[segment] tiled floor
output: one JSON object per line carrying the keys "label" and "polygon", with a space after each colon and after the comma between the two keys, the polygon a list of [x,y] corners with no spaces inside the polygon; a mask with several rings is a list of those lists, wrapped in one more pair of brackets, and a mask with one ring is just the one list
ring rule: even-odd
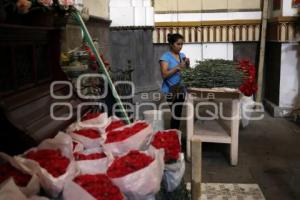
{"label": "tiled floor", "polygon": [[202,186],[201,192],[202,192],[201,196],[201,200],[265,200],[265,199],[261,191],[261,190],[257,184],[236,184],[216,183],[203,183]]}

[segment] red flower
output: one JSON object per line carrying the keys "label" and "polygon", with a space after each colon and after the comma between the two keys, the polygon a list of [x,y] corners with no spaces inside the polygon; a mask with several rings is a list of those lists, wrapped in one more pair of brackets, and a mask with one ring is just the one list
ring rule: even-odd
{"label": "red flower", "polygon": [[99,131],[92,129],[82,129],[80,130],[74,131],[73,133],[87,137],[93,139],[100,138],[100,134]]}
{"label": "red flower", "polygon": [[99,174],[95,175],[83,175],[77,176],[74,180],[74,181],[88,192],[94,197],[98,200],[123,200],[124,198],[118,187],[114,185],[108,177],[104,174]]}
{"label": "red flower", "polygon": [[0,184],[4,181],[10,177],[13,177],[14,181],[18,186],[23,187],[27,186],[30,180],[31,180],[31,176],[22,172],[18,170],[9,164],[7,162],[6,164],[0,165]]}
{"label": "red flower", "polygon": [[100,159],[105,157],[107,156],[103,153],[93,153],[86,155],[87,154],[82,154],[77,152],[73,154],[75,158],[76,161],[83,160],[95,160]]}
{"label": "red flower", "polygon": [[256,76],[256,70],[254,65],[248,60],[241,60],[239,63],[238,69],[243,71],[245,74],[245,78],[243,83],[240,87],[239,90],[246,96],[250,96],[257,92],[258,87],[257,89]]}
{"label": "red flower", "polygon": [[117,121],[112,121],[109,125],[105,130],[106,132],[113,131],[111,130],[116,129],[126,125],[122,120],[115,120]]}
{"label": "red flower", "polygon": [[102,114],[98,112],[90,112],[86,114],[85,114],[81,121],[84,121],[96,118],[100,116]]}
{"label": "red flower", "polygon": [[65,174],[66,170],[69,165],[70,162],[68,158],[67,158],[61,154],[60,150],[56,150],[44,149],[42,150],[32,151],[28,152],[25,156],[26,158],[34,160],[38,162],[40,166],[48,171],[54,177],[58,177],[64,174]]}
{"label": "red flower", "polygon": [[154,159],[150,156],[138,151],[134,150],[132,151],[131,151],[126,155],[118,158],[112,163],[108,169],[107,174],[110,178],[117,178],[122,177],[129,174],[137,171],[144,168],[150,164]]}
{"label": "red flower", "polygon": [[177,133],[178,132],[171,130],[173,131],[160,131],[156,133],[153,140],[151,144],[156,148],[158,149],[162,148],[165,150],[165,154],[164,159],[166,163],[170,163],[178,160],[179,158],[180,153],[181,149],[179,139]]}
{"label": "red flower", "polygon": [[122,141],[132,136],[149,126],[147,123],[143,122],[139,122],[130,127],[127,127],[121,130],[115,130],[108,132],[106,141],[104,142],[106,143],[110,143]]}

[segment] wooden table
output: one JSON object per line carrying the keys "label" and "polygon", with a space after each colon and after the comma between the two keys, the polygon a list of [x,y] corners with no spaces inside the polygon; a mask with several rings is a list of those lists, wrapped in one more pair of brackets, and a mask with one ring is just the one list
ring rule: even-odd
{"label": "wooden table", "polygon": [[[242,95],[238,90],[222,88],[211,89],[203,88],[188,88],[187,101],[188,104],[187,109],[187,156],[189,160],[191,156],[191,150],[190,141],[192,137],[198,137],[202,142],[217,143],[224,143],[230,145],[230,161],[231,165],[237,165],[238,161],[238,144],[239,130],[240,108],[240,99]],[[193,116],[198,113],[201,108],[206,106],[214,106],[215,110],[217,108],[218,112],[215,112],[214,117],[204,117],[200,116],[200,121],[198,117]],[[214,118],[214,120],[208,119],[210,118]]]}

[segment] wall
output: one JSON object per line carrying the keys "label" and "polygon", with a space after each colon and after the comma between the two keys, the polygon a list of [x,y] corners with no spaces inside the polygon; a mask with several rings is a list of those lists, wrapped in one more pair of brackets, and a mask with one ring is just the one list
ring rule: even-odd
{"label": "wall", "polygon": [[261,1],[259,0],[253,0],[249,1],[241,0],[155,0],[154,3],[155,11],[160,12],[173,11],[180,12],[197,11],[224,10],[241,10],[260,9],[261,5]]}
{"label": "wall", "polygon": [[152,6],[151,5],[151,0],[110,0],[110,11],[109,15],[112,22],[111,26],[113,27],[124,26],[153,26],[154,24],[154,11]]}
{"label": "wall", "polygon": [[227,12],[207,13],[160,13],[156,13],[155,16],[155,22],[187,22],[206,21],[227,20],[242,20],[257,19],[261,19],[261,11],[251,11],[247,12]]}
{"label": "wall", "polygon": [[129,30],[121,29],[117,30],[113,28],[110,33],[111,48],[111,52],[112,60],[111,65],[113,70],[120,69],[126,69],[128,60],[131,60],[131,64],[134,69],[132,76],[133,82],[136,87],[136,92],[147,91],[157,89],[156,78],[157,73],[155,71],[160,69],[156,68],[157,64],[153,62],[154,52],[153,53],[152,33],[152,29],[141,29]]}
{"label": "wall", "polygon": [[280,86],[280,82],[281,62],[281,43],[273,42],[268,42],[266,45],[265,66],[265,93],[264,91],[265,96],[265,100],[272,102],[275,106],[279,106],[279,100],[280,92],[279,90]]}
{"label": "wall", "polygon": [[101,17],[107,19],[109,18],[109,0],[82,0],[85,7],[89,8],[89,11],[90,15],[98,17]]}
{"label": "wall", "polygon": [[[100,18],[91,17],[87,23],[86,21],[86,25],[92,38],[98,40],[100,53],[103,53],[106,59],[110,60],[110,49],[109,28],[111,21]],[[62,48],[63,51],[68,51],[80,46],[82,43],[82,35],[80,27],[74,22],[71,22],[67,24],[67,25],[63,35],[61,36],[63,37]]]}
{"label": "wall", "polygon": [[259,43],[257,42],[235,42],[237,43],[233,43],[233,59],[236,60],[244,59],[248,59],[257,66],[258,65],[259,47]]}
{"label": "wall", "polygon": [[281,60],[280,93],[280,102],[279,106],[284,108],[285,107],[295,107],[299,100],[299,90],[300,80],[299,82],[300,74],[300,59],[299,61],[300,49],[299,44],[295,43],[293,44],[289,43],[291,44],[282,44],[281,51]]}
{"label": "wall", "polygon": [[299,68],[300,64],[299,53],[299,37],[297,37],[297,30],[299,32],[296,25],[297,19],[292,17],[297,16],[297,9],[292,7],[292,0],[271,0],[270,11],[269,16],[270,20],[268,24],[269,30],[268,44],[266,51],[266,73],[265,98],[270,111],[275,116],[287,116],[291,111],[300,107],[299,89],[300,87],[300,72]]}
{"label": "wall", "polygon": [[202,10],[202,3],[201,1],[189,0],[155,0],[154,3],[154,7],[155,11],[159,12],[168,11],[174,11],[185,10],[183,11],[190,10]]}

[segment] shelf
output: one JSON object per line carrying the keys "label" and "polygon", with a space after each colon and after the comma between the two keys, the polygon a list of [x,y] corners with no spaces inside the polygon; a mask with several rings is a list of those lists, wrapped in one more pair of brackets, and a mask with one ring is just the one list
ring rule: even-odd
{"label": "shelf", "polygon": [[203,121],[198,120],[195,122],[194,133],[193,137],[198,137],[203,141],[201,142],[218,143],[225,143],[230,144],[232,140],[230,136],[221,126],[218,122],[214,120],[211,120]]}

